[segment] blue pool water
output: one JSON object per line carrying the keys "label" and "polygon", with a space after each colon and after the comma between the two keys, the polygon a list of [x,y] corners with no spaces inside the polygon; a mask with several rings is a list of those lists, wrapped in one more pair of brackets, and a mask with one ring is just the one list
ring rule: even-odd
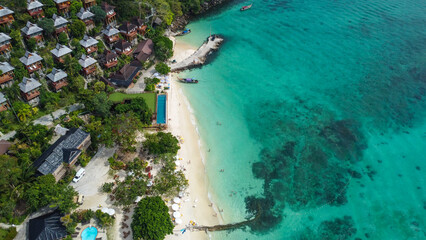
{"label": "blue pool water", "polygon": [[157,124],[165,124],[166,122],[166,95],[158,95],[157,100]]}
{"label": "blue pool water", "polygon": [[85,229],[84,229],[81,236],[82,240],[95,240],[96,237],[98,232],[97,228],[93,227],[89,227]]}

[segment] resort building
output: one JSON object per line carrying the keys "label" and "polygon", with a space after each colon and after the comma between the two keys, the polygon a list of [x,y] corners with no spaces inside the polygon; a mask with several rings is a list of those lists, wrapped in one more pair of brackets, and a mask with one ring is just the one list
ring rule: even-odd
{"label": "resort building", "polygon": [[59,14],[63,14],[67,15],[69,11],[70,7],[70,0],[54,0],[55,3]]}
{"label": "resort building", "polygon": [[145,25],[143,20],[137,17],[136,17],[132,19],[132,23],[136,26],[137,32],[143,36],[143,34],[144,36],[147,28],[147,25]]}
{"label": "resort building", "polygon": [[83,54],[79,60],[78,63],[82,66],[82,70],[83,72],[86,76],[91,74],[95,72],[96,70],[96,65],[97,61],[91,57],[84,54]]}
{"label": "resort building", "polygon": [[24,56],[20,58],[20,60],[25,66],[27,70],[30,74],[36,71],[37,71],[43,67],[42,63],[42,59],[38,54],[29,52],[27,51]]}
{"label": "resort building", "polygon": [[11,38],[6,34],[2,32],[0,32],[0,55],[2,56],[9,57],[12,46],[10,42]]}
{"label": "resort building", "polygon": [[120,39],[114,46],[114,48],[118,54],[122,55],[123,54],[128,56],[129,55],[132,53],[132,47],[130,43],[124,40]]}
{"label": "resort building", "polygon": [[147,39],[140,42],[137,46],[133,54],[134,58],[141,62],[141,63],[147,61],[151,56],[153,52],[154,46],[153,42],[151,39]]}
{"label": "resort building", "polygon": [[50,72],[47,76],[50,85],[55,92],[59,91],[61,88],[68,85],[67,78],[67,73],[60,69],[54,68],[53,67],[51,74]]}
{"label": "resort building", "polygon": [[42,8],[43,6],[43,4],[36,0],[28,0],[27,3],[27,11],[31,17],[32,16],[34,18],[38,18],[42,17],[44,13]]}
{"label": "resort building", "polygon": [[85,0],[81,1],[83,2],[83,7],[86,9],[90,8],[95,5],[96,5],[96,0]]}
{"label": "resort building", "polygon": [[21,83],[19,83],[19,86],[21,93],[22,98],[30,104],[33,105],[37,105],[39,101],[39,99],[41,83],[34,79],[35,78],[30,78],[24,77]]}
{"label": "resort building", "polygon": [[88,30],[92,29],[95,25],[93,19],[93,18],[95,15],[88,10],[85,10],[83,7],[82,9],[81,7],[80,12],[77,13],[77,17],[82,21],[83,21],[88,29]]}
{"label": "resort building", "polygon": [[116,66],[118,62],[118,56],[115,52],[107,51],[107,53],[105,55],[105,62],[104,64],[105,68],[111,68]]}
{"label": "resort building", "polygon": [[3,88],[12,86],[13,82],[14,74],[14,70],[15,68],[7,62],[0,62],[0,87]]}
{"label": "resort building", "polygon": [[81,41],[80,39],[80,45],[84,47],[88,55],[89,54],[90,54],[97,51],[98,50],[97,43],[98,45],[98,41],[95,39],[86,35],[85,35]]}
{"label": "resort building", "polygon": [[137,34],[136,25],[133,24],[129,22],[124,22],[119,28],[119,30],[122,35],[127,41],[131,42],[136,38]]}
{"label": "resort building", "polygon": [[62,32],[68,33],[67,24],[69,23],[68,20],[67,20],[61,16],[55,14],[52,16],[53,22],[54,20],[55,34],[58,35]]}
{"label": "resort building", "polygon": [[64,239],[68,235],[66,228],[62,223],[60,219],[63,217],[59,210],[54,210],[56,211],[34,218],[29,220],[28,227],[28,235],[27,240],[49,240]]}
{"label": "resort building", "polygon": [[56,46],[51,52],[55,60],[60,63],[64,63],[65,56],[66,56],[72,52],[72,50],[66,46],[58,43],[57,42]]}
{"label": "resort building", "polygon": [[14,16],[13,18],[14,11],[13,11],[6,7],[2,6],[0,6],[0,26],[10,26],[14,21]]}
{"label": "resort building", "polygon": [[23,35],[27,40],[31,38],[33,38],[35,39],[37,43],[39,43],[43,42],[43,29],[32,23],[28,21],[25,27],[21,29],[21,31]]}
{"label": "resort building", "polygon": [[107,25],[111,24],[115,24],[116,22],[116,16],[115,7],[105,2],[102,2],[101,5],[102,10],[106,13],[105,22]]}
{"label": "resort building", "polygon": [[127,88],[132,84],[133,80],[137,78],[139,75],[142,68],[142,66],[140,62],[136,61],[133,61],[129,64],[127,64],[117,72],[111,76],[110,75],[109,81],[115,85],[119,87],[122,87]]}
{"label": "resort building", "polygon": [[104,38],[107,43],[112,44],[116,42],[120,39],[119,36],[119,31],[115,28],[109,25],[102,31]]}
{"label": "resort building", "polygon": [[81,153],[88,148],[91,142],[90,134],[80,129],[76,128],[71,128],[73,129],[68,130],[66,134],[60,138],[52,145],[34,162],[34,166],[36,170],[36,175],[45,175],[52,174],[55,178],[57,182],[65,175],[66,171],[66,165],[73,166],[76,162]]}
{"label": "resort building", "polygon": [[3,93],[0,92],[0,112],[5,111],[9,108],[8,102]]}

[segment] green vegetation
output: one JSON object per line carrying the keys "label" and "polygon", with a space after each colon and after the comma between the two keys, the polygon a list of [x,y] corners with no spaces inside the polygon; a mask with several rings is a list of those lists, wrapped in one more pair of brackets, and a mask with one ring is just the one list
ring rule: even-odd
{"label": "green vegetation", "polygon": [[96,5],[91,8],[91,12],[95,15],[94,18],[95,22],[98,23],[102,23],[104,20],[106,16],[106,15],[105,11],[102,10],[100,6]]}
{"label": "green vegetation", "polygon": [[155,112],[156,94],[154,93],[150,93],[132,94],[128,94],[117,92],[115,92],[109,96],[109,100],[114,103],[117,103],[136,98],[143,98],[151,111]]}
{"label": "green vegetation", "polygon": [[162,62],[158,63],[155,67],[155,70],[159,73],[165,75],[169,73],[170,71],[170,67],[166,64]]}
{"label": "green vegetation", "polygon": [[161,81],[157,78],[145,78],[144,81],[146,85],[145,91],[149,91],[151,92],[155,91],[155,86]]}
{"label": "green vegetation", "polygon": [[154,50],[156,58],[160,60],[160,61],[164,61],[168,59],[173,56],[173,42],[168,38],[164,36],[158,36],[153,39],[154,46]]}
{"label": "green vegetation", "polygon": [[61,32],[58,36],[58,42],[63,45],[64,45],[68,43],[68,38],[66,33],[65,32]]}
{"label": "green vegetation", "polygon": [[54,21],[52,19],[48,18],[45,18],[41,20],[36,24],[40,27],[45,31],[43,32],[45,36],[50,37],[53,32],[55,31],[54,25]]}
{"label": "green vegetation", "polygon": [[71,33],[75,38],[79,39],[83,38],[84,35],[86,30],[86,25],[81,20],[75,19],[71,24],[69,28]]}
{"label": "green vegetation", "polygon": [[165,195],[169,197],[176,196],[179,192],[183,190],[188,186],[188,182],[183,172],[179,171],[175,172],[176,168],[175,159],[173,154],[165,154],[161,158],[162,167],[159,172],[155,177],[155,183],[153,187],[153,193],[156,195]]}
{"label": "green vegetation", "polygon": [[11,227],[7,229],[0,228],[0,239],[7,240],[13,240],[17,234],[16,228],[15,227]]}
{"label": "green vegetation", "polygon": [[150,154],[152,154],[157,155],[170,153],[175,155],[180,148],[178,144],[179,142],[176,137],[174,137],[171,133],[159,132],[158,133],[152,134],[146,134],[146,142],[145,140],[144,145],[148,150]]}
{"label": "green vegetation", "polygon": [[160,197],[146,197],[141,200],[138,204],[135,210],[133,217],[133,221],[131,225],[132,230],[134,239],[153,239],[160,240],[164,239],[166,235],[173,233],[173,224],[171,221],[170,216],[168,212],[168,208],[164,202]]}

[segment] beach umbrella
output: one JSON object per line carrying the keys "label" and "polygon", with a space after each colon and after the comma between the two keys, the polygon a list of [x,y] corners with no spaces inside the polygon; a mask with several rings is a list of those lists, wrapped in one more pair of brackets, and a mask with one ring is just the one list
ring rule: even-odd
{"label": "beach umbrella", "polygon": [[175,221],[176,224],[182,224],[183,223],[182,219],[178,218],[176,218]]}
{"label": "beach umbrella", "polygon": [[181,192],[180,191],[178,195],[180,196],[178,197],[183,197],[184,196],[184,192],[182,191]]}
{"label": "beach umbrella", "polygon": [[182,202],[181,201],[181,199],[177,197],[176,196],[173,200],[173,202],[178,203]]}
{"label": "beach umbrella", "polygon": [[178,167],[180,164],[180,162],[179,161],[175,161],[175,163]]}
{"label": "beach umbrella", "polygon": [[142,197],[141,196],[137,196],[136,201],[135,199],[135,203],[137,203],[142,200]]}
{"label": "beach umbrella", "polygon": [[173,210],[175,211],[179,210],[179,205],[175,204],[173,204],[172,207]]}
{"label": "beach umbrella", "polygon": [[177,219],[181,217],[181,213],[177,211],[176,210],[173,214],[173,217]]}

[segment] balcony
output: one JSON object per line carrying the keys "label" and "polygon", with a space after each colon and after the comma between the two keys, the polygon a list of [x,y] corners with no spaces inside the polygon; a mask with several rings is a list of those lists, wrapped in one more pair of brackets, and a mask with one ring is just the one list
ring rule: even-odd
{"label": "balcony", "polygon": [[33,17],[37,16],[37,17],[43,14],[43,10],[41,7],[40,9],[36,9],[29,11],[28,10],[29,15]]}
{"label": "balcony", "polygon": [[23,97],[26,101],[30,101],[30,100],[35,98],[39,96],[40,94],[40,93],[37,88],[36,90],[34,90],[28,93],[25,93],[21,92],[21,93]]}
{"label": "balcony", "polygon": [[57,91],[61,89],[63,87],[67,86],[68,84],[67,80],[65,79],[63,79],[57,82],[52,82],[51,85],[55,91]]}
{"label": "balcony", "polygon": [[55,33],[57,34],[60,34],[62,32],[68,32],[67,26],[65,25],[61,27],[57,27],[59,28],[55,29]]}
{"label": "balcony", "polygon": [[104,66],[107,68],[111,68],[116,66],[118,62],[118,60],[116,59],[105,63]]}
{"label": "balcony", "polygon": [[118,35],[114,35],[110,37],[106,36],[105,37],[106,41],[109,43],[113,43],[119,40],[119,36]]}
{"label": "balcony", "polygon": [[5,24],[10,25],[14,20],[13,16],[11,15],[7,15],[9,16],[5,16],[1,18],[0,19],[0,25],[4,25]]}
{"label": "balcony", "polygon": [[10,71],[10,72],[2,74],[0,77],[0,84],[3,84],[9,81],[13,80],[13,71]]}
{"label": "balcony", "polygon": [[89,75],[96,71],[96,65],[94,64],[88,67],[83,69],[85,75]]}
{"label": "balcony", "polygon": [[62,10],[66,9],[70,6],[70,2],[68,1],[66,2],[65,2],[58,4],[57,5],[58,10]]}
{"label": "balcony", "polygon": [[98,50],[97,46],[95,45],[87,48],[86,49],[87,53],[89,54],[94,52]]}
{"label": "balcony", "polygon": [[137,33],[137,31],[133,30],[129,32],[121,32],[124,36],[126,38],[130,41],[134,39],[136,37]]}
{"label": "balcony", "polygon": [[9,43],[5,44],[0,46],[0,55],[5,54],[3,53],[9,52],[11,48],[11,44]]}
{"label": "balcony", "polygon": [[9,106],[7,103],[4,103],[0,104],[0,112],[7,110]]}
{"label": "balcony", "polygon": [[42,68],[42,66],[41,62],[37,62],[37,63],[27,66],[27,69],[30,74],[36,71],[37,71]]}

